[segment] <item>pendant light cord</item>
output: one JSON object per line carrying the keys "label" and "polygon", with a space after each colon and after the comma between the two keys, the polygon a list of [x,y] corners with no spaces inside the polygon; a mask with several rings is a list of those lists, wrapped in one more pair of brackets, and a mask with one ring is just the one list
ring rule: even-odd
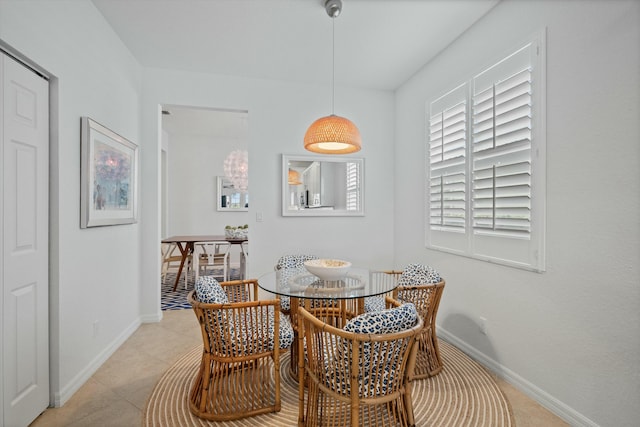
{"label": "pendant light cord", "polygon": [[332,17],[332,108],[332,115],[334,114],[335,94],[335,17]]}

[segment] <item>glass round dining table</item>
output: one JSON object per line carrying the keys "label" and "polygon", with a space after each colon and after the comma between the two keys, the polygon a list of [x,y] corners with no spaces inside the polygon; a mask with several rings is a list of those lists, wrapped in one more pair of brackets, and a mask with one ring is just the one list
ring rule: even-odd
{"label": "glass round dining table", "polygon": [[[304,267],[279,269],[266,273],[258,277],[258,286],[263,290],[279,296],[285,296],[290,298],[290,319],[297,342],[298,334],[298,308],[301,304],[307,311],[316,312],[326,310],[340,310],[342,322],[338,326],[342,327],[348,320],[365,311],[365,298],[369,297],[382,296],[393,291],[397,286],[397,276],[384,271],[352,267],[343,279],[333,281],[323,280],[307,271]],[[291,347],[291,356],[290,371],[294,379],[299,376],[298,356],[298,345],[294,343]]]}
{"label": "glass round dining table", "polygon": [[258,284],[261,289],[276,295],[287,296],[293,299],[316,300],[359,300],[357,314],[364,312],[364,298],[386,294],[394,290],[398,286],[395,277],[383,271],[372,270],[365,268],[351,268],[343,279],[333,281],[323,280],[309,272],[302,266],[301,268],[278,269],[259,276]]}

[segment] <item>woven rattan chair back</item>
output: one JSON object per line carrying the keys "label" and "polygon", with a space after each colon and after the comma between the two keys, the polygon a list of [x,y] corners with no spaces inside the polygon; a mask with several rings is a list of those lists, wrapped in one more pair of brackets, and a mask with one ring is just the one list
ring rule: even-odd
{"label": "woven rattan chair back", "polygon": [[[318,257],[314,255],[308,254],[291,254],[281,256],[274,267],[275,270],[292,269],[302,268],[305,261],[310,260],[317,259]],[[284,314],[291,315],[289,297],[280,297],[281,301],[281,310]]]}
{"label": "woven rattan chair back", "polygon": [[[422,321],[419,317],[414,327],[396,333],[382,334],[359,334],[342,330],[343,316],[336,307],[324,307],[308,311],[299,306],[298,364],[299,368],[299,384],[303,384],[299,389],[299,427],[334,426],[368,427],[413,426],[415,422],[411,397],[411,379],[416,355],[415,338],[422,328]],[[388,302],[398,307],[399,303],[387,297]],[[308,389],[305,394],[304,383]]]}
{"label": "woven rattan chair back", "polygon": [[[401,275],[402,271],[394,270],[372,270],[370,273],[370,280],[377,286],[383,286],[386,288],[397,286],[398,280]],[[364,298],[364,312],[370,312],[382,310],[385,308],[385,296],[393,297],[393,291],[391,291],[386,294],[369,297]]]}
{"label": "woven rattan chair back", "polygon": [[436,318],[439,305],[446,281],[442,280],[438,283],[417,285],[411,286],[398,286],[394,293],[395,298],[400,301],[413,303],[423,320],[423,328],[417,339],[418,347],[415,372],[414,374],[416,379],[421,379],[437,375],[443,368],[443,363],[440,355],[436,330]]}
{"label": "woven rattan chair back", "polygon": [[[257,280],[251,279],[219,283],[227,293],[230,301],[245,300],[240,302],[232,302],[225,304],[207,304],[199,302],[195,299],[195,291],[189,292],[188,299],[200,323],[203,340],[203,351],[201,365],[189,395],[189,403],[191,412],[198,417],[215,421],[227,421],[281,410],[279,342],[278,331],[280,322],[277,300],[257,300]],[[269,316],[273,316],[273,329],[266,327]]]}

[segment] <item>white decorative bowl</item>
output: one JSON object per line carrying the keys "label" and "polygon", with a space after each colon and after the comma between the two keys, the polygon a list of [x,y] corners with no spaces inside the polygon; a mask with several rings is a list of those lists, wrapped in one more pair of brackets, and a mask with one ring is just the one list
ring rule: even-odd
{"label": "white decorative bowl", "polygon": [[330,281],[335,281],[343,279],[348,272],[351,266],[351,262],[335,259],[316,259],[303,262],[307,271],[323,280]]}
{"label": "white decorative bowl", "polygon": [[229,228],[225,229],[225,239],[234,240],[243,240],[248,238],[248,229],[232,228]]}

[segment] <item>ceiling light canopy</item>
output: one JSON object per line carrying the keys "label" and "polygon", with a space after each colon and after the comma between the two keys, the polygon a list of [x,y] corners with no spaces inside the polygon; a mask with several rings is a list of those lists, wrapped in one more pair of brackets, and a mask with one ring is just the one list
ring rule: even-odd
{"label": "ceiling light canopy", "polygon": [[325,0],[325,9],[327,13],[332,19],[333,30],[332,33],[333,38],[332,51],[332,114],[321,118],[313,122],[306,132],[304,139],[304,148],[308,151],[325,154],[346,154],[356,152],[361,149],[361,138],[360,133],[356,125],[348,119],[334,114],[335,88],[335,25],[333,20],[340,15],[342,7],[342,0]]}
{"label": "ceiling light canopy", "polygon": [[327,13],[331,18],[335,18],[338,17],[341,11],[342,7],[342,1],[340,0],[326,0],[325,3],[325,9]]}

